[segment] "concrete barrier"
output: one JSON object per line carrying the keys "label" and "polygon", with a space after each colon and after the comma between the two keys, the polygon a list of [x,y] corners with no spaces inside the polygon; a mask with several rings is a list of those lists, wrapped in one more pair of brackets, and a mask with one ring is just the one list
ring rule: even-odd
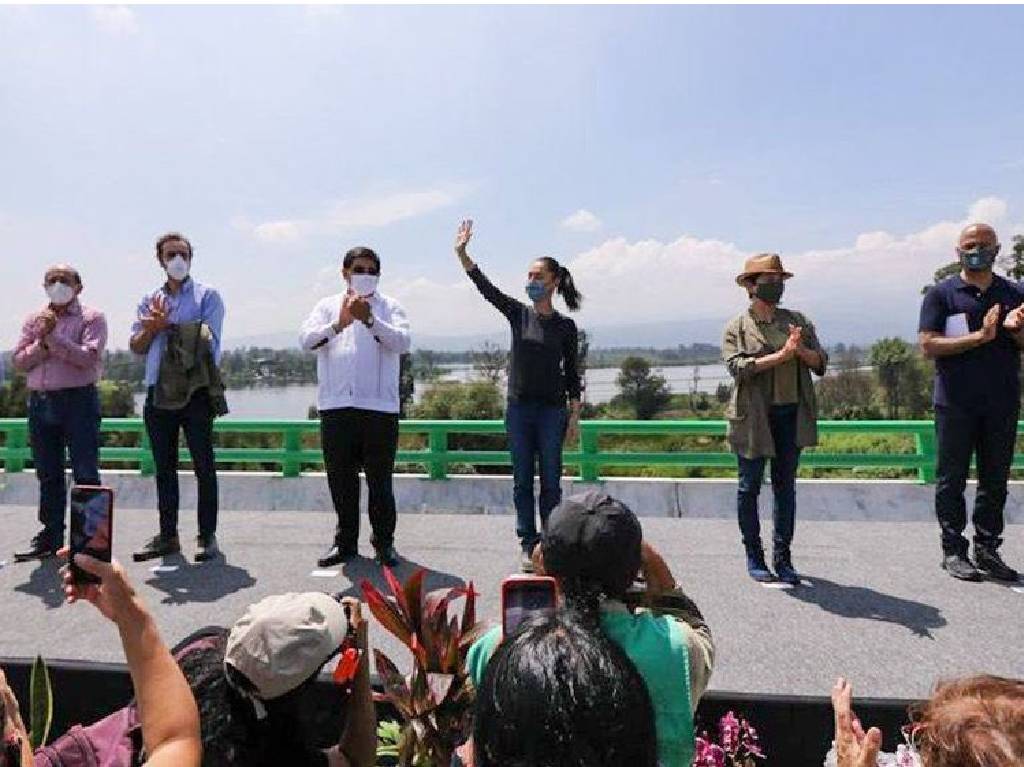
{"label": "concrete barrier", "polygon": [[[930,521],[934,519],[934,487],[909,480],[799,480],[797,486],[799,517],[808,520]],[[566,478],[562,484],[565,495],[597,487],[622,500],[641,516],[704,519],[732,519],[735,514],[735,479],[680,479],[616,478],[592,484]],[[396,502],[401,513],[429,513],[512,514],[512,479],[507,476],[455,476],[446,480],[430,480],[424,475],[400,474],[395,477]],[[220,508],[230,510],[331,511],[332,507],[324,473],[310,473],[294,479],[256,472],[223,472],[219,474]],[[129,471],[104,471],[103,482],[114,489],[120,508],[156,508],[155,480]],[[38,486],[34,473],[0,474],[0,504],[35,506],[38,501]],[[1024,523],[1024,483],[1012,482],[1005,515],[1008,523]],[[196,507],[196,486],[192,473],[180,473],[182,509]],[[771,512],[771,487],[766,484],[762,494],[762,511]],[[971,483],[968,496],[969,508],[975,487]],[[365,486],[361,499],[365,509],[367,496]]]}

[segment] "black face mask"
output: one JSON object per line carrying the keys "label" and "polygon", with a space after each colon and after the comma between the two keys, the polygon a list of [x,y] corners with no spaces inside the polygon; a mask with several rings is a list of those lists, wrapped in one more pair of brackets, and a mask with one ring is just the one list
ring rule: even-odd
{"label": "black face mask", "polygon": [[968,250],[959,250],[959,254],[961,263],[964,268],[969,271],[984,271],[992,268],[999,250],[991,248],[984,248],[979,246]]}
{"label": "black face mask", "polygon": [[759,283],[755,285],[754,291],[754,295],[761,300],[771,304],[778,304],[784,292],[785,284],[781,281],[777,282]]}

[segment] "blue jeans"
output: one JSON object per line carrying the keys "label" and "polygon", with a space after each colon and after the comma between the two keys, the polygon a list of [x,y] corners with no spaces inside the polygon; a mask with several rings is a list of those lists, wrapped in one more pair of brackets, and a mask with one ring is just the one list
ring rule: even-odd
{"label": "blue jeans", "polygon": [[[801,450],[796,446],[797,414],[797,405],[772,406],[769,415],[769,420],[775,448],[775,457],[771,459],[771,478],[774,501],[773,508],[773,549],[775,556],[788,555],[794,534],[795,520],[795,479]],[[758,513],[758,502],[767,458],[761,457],[752,459],[737,455],[739,472],[738,489],[738,518],[744,546],[748,550],[760,550],[762,546]]]}
{"label": "blue jeans", "polygon": [[540,486],[539,509],[542,527],[545,524],[551,511],[561,501],[562,445],[567,425],[567,407],[534,402],[513,401],[509,400],[506,413],[506,424],[513,464],[514,500],[517,515],[516,532],[524,550],[532,550],[540,538],[535,522],[534,499],[534,481],[535,467],[539,460]]}
{"label": "blue jeans", "polygon": [[65,474],[65,446],[69,451],[74,483],[84,485],[99,485],[100,407],[97,388],[93,385],[52,391],[32,391],[29,396],[28,411],[33,461],[40,485],[39,520],[51,542],[62,544],[65,526],[66,491]]}
{"label": "blue jeans", "polygon": [[216,533],[218,513],[218,489],[212,431],[214,418],[207,387],[197,390],[186,405],[178,410],[163,410],[152,405],[154,387],[150,387],[144,407],[144,421],[154,457],[161,537],[172,537],[178,535],[179,498],[178,467],[179,445],[179,432],[184,432],[197,481],[198,499],[198,524],[200,537],[208,538]]}

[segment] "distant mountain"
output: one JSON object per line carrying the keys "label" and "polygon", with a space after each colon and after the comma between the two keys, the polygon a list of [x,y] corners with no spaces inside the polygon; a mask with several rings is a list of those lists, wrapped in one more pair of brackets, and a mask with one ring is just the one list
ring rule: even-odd
{"label": "distant mountain", "polygon": [[[722,330],[728,318],[724,317],[624,325],[587,327],[592,348],[639,347],[668,348],[696,343],[720,344]],[[876,315],[844,315],[830,313],[817,320],[817,329],[823,343],[830,346],[840,342],[867,345],[882,337],[898,335],[909,340],[915,340],[915,323],[917,307],[913,306],[905,319]],[[493,333],[460,335],[413,335],[414,348],[441,351],[466,351],[480,348],[486,341],[505,346],[509,340],[507,330]],[[225,339],[225,348],[232,349],[244,347],[292,348],[297,346],[297,334],[293,332],[281,332]],[[816,319],[814,314],[809,312],[811,319]]]}

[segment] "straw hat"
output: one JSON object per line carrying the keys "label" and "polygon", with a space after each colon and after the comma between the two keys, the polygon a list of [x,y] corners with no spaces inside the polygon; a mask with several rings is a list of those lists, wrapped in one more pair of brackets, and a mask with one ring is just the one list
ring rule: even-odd
{"label": "straw hat", "polygon": [[790,279],[793,274],[784,270],[780,256],[775,253],[759,253],[745,260],[743,272],[735,278],[738,285],[742,285],[748,279],[762,273],[773,273],[781,275],[783,279]]}

